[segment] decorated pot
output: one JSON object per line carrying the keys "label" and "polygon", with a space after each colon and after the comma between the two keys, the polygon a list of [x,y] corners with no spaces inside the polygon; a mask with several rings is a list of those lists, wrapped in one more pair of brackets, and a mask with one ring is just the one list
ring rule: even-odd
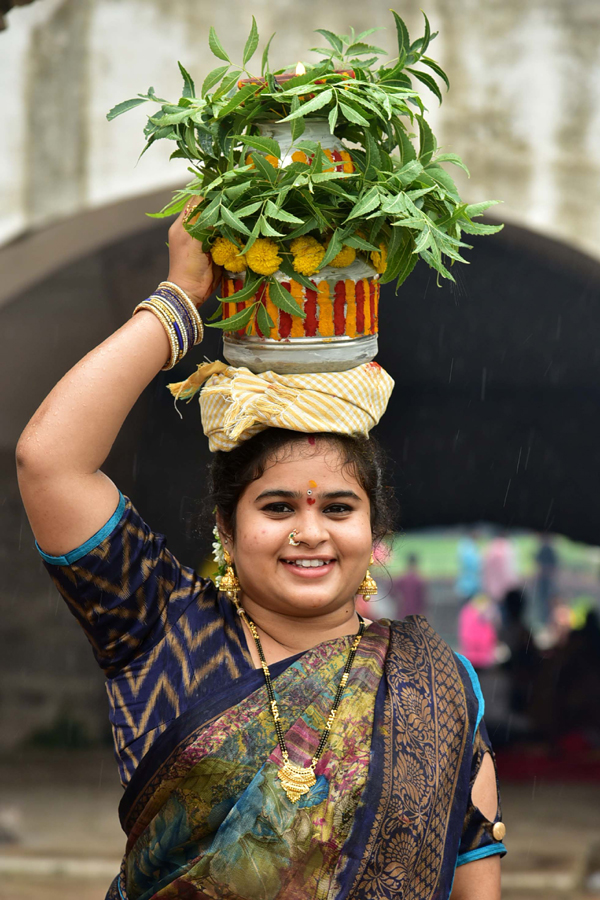
{"label": "decorated pot", "polygon": [[[327,266],[310,278],[313,286],[311,290],[292,280],[280,270],[273,275],[291,294],[306,314],[305,319],[277,308],[270,298],[268,285],[262,285],[256,296],[239,303],[227,303],[225,299],[243,288],[244,274],[225,273],[222,284],[223,310],[224,319],[251,305],[258,299],[264,303],[274,325],[268,334],[262,334],[256,321],[248,328],[224,334],[224,357],[233,366],[244,366],[257,373],[271,370],[281,374],[289,374],[318,371],[343,371],[371,361],[376,357],[378,349],[378,311],[380,287],[376,270],[363,259],[357,259],[350,265],[344,268]],[[317,141],[339,171],[353,172],[353,165],[350,156],[339,139],[331,134],[327,120],[307,120],[302,139]],[[303,151],[294,150],[289,123],[272,122],[260,125],[261,134],[276,140],[281,147],[281,161],[269,156],[271,164],[284,166],[298,160],[307,161]]]}

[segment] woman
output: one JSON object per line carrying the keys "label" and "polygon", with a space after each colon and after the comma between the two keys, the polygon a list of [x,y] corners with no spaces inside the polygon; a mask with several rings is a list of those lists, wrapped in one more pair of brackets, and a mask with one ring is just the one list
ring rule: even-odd
{"label": "woman", "polygon": [[[493,757],[482,720],[482,699],[474,672],[419,617],[400,623],[363,621],[354,611],[354,596],[369,587],[367,567],[373,547],[391,525],[375,441],[337,434],[334,425],[319,434],[256,426],[243,403],[237,420],[242,436],[215,454],[212,479],[219,534],[229,563],[221,591],[179,564],[100,469],[125,418],[141,392],[177,350],[163,315],[149,304],[70,371],[52,391],[22,434],[17,453],[21,492],[38,545],[51,576],[83,626],[106,676],[117,758],[125,791],[119,814],[128,839],[121,872],[109,890],[109,898],[336,898],[493,899],[499,897],[499,855],[504,852]],[[183,227],[183,215],[170,227],[170,283],[201,307],[220,275]],[[234,412],[231,400],[220,408],[209,386],[202,420],[217,447],[220,431],[209,422]]]}

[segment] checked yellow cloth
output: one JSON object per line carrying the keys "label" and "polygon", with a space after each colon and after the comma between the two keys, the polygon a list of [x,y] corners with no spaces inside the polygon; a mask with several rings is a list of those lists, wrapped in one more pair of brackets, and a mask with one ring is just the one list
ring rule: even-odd
{"label": "checked yellow cloth", "polygon": [[271,427],[309,433],[326,432],[366,436],[378,422],[386,409],[394,384],[391,376],[374,361],[343,372],[282,375],[270,371],[256,375],[245,367],[236,368],[221,362],[201,364],[197,371],[184,382],[168,385],[175,399],[190,400],[199,390],[202,425],[212,451],[228,451],[263,430]]}

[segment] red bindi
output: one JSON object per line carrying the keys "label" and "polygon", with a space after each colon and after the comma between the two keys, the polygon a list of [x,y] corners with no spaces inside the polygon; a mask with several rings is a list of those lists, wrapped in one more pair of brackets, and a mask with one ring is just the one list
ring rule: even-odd
{"label": "red bindi", "polygon": [[311,446],[316,444],[316,440],[314,436],[309,436],[308,438],[308,442]]}
{"label": "red bindi", "polygon": [[316,502],[315,499],[316,498],[310,497],[307,498],[307,503],[310,505],[314,504]]}

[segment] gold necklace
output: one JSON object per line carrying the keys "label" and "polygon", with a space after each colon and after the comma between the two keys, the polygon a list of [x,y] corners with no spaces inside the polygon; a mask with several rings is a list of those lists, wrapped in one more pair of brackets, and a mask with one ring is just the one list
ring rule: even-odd
{"label": "gold necklace", "polygon": [[307,794],[316,781],[315,768],[324,751],[349,675],[357,650],[366,627],[364,619],[357,613],[360,622],[358,631],[353,640],[326,724],[321,736],[318,748],[308,768],[295,765],[290,762],[282,728],[269,668],[267,664],[256,626],[236,600],[234,600],[238,613],[246,623],[254,639],[265,678],[270,707],[284,764],[278,772],[278,777],[289,799],[295,804],[302,795]]}

